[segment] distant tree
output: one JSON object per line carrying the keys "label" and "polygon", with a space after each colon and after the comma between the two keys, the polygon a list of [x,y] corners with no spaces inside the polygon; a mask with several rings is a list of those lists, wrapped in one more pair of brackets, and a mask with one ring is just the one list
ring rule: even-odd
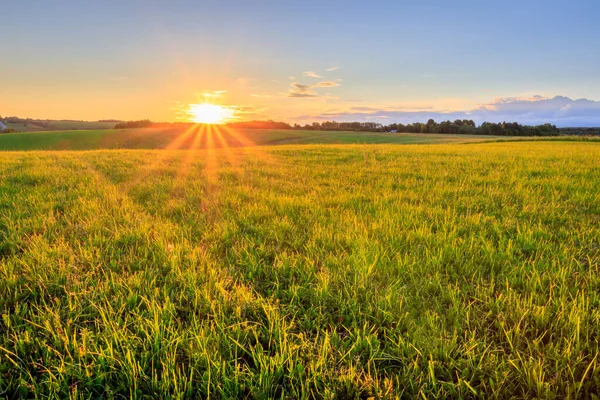
{"label": "distant tree", "polygon": [[145,120],[130,121],[117,123],[114,128],[115,129],[124,129],[139,128],[143,128],[153,126],[153,122],[147,119],[143,119]]}
{"label": "distant tree", "polygon": [[230,122],[225,125],[232,128],[251,129],[292,129],[292,126],[287,123],[283,122],[279,122],[271,120],[266,121],[246,121]]}

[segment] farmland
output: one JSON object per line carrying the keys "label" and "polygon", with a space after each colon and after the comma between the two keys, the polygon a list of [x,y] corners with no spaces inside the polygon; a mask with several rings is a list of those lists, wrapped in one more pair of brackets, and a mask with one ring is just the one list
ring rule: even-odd
{"label": "farmland", "polygon": [[[20,151],[0,152],[0,393],[7,397],[94,398],[132,397],[301,398],[432,398],[583,397],[600,391],[599,345],[600,319],[600,146],[593,142],[525,142],[419,145],[290,145],[295,142],[273,131],[268,140],[290,140],[277,146],[240,147],[180,146],[206,149],[190,151],[160,150]],[[55,141],[20,141],[20,134],[0,136],[1,149],[56,149],[66,133]],[[98,147],[99,141],[63,147],[82,149]],[[308,133],[292,132],[308,143],[316,139]],[[359,142],[352,133],[338,135]]]}
{"label": "farmland", "polygon": [[492,136],[434,134],[387,133],[335,131],[317,131],[258,129],[238,129],[204,126],[197,126],[190,129],[184,128],[149,128],[116,130],[112,129],[79,131],[62,131],[0,134],[0,150],[83,150],[106,149],[187,149],[231,147],[244,147],[258,145],[304,144],[322,144],[393,143],[397,144],[434,143],[458,143],[498,139],[502,137]]}

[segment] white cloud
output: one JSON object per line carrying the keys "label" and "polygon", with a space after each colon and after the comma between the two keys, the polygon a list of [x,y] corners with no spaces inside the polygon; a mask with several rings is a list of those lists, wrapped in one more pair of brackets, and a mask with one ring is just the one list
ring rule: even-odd
{"label": "white cloud", "polygon": [[405,123],[424,122],[431,118],[437,121],[461,119],[472,119],[478,124],[485,122],[518,122],[522,124],[533,125],[548,123],[554,124],[560,127],[581,127],[600,126],[600,102],[586,99],[573,100],[567,97],[559,96],[552,98],[539,96],[497,98],[489,103],[480,105],[473,109],[461,110],[448,112],[436,111],[430,106],[396,108],[398,107],[353,107],[344,112],[328,113],[310,116],[313,120],[362,121],[398,122]]}
{"label": "white cloud", "polygon": [[325,70],[328,72],[332,72],[341,69],[338,67],[331,67]]}
{"label": "white cloud", "polygon": [[[319,88],[328,88],[340,86],[340,84],[334,81],[323,81],[317,83],[313,85],[306,85],[298,83],[292,83],[290,89],[286,95],[288,97],[295,97],[299,98],[312,97],[316,97],[319,95],[312,89]],[[334,99],[334,98],[331,94],[327,93],[322,97],[325,99]],[[336,96],[335,99],[338,99]]]}
{"label": "white cloud", "polygon": [[305,71],[307,72],[303,72],[303,75],[307,77],[316,78],[320,78],[322,77],[315,72],[313,71]]}
{"label": "white cloud", "polygon": [[332,81],[322,81],[324,82],[320,82],[313,86],[314,87],[320,88],[325,87],[335,87],[340,86],[340,84],[336,82]]}

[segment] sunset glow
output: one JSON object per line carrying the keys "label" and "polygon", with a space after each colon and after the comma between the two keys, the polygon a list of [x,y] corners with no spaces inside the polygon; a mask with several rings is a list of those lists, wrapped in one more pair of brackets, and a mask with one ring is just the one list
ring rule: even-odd
{"label": "sunset glow", "polygon": [[203,104],[190,104],[189,107],[188,114],[192,122],[204,124],[220,124],[233,119],[234,115],[233,109],[215,104],[201,103]]}

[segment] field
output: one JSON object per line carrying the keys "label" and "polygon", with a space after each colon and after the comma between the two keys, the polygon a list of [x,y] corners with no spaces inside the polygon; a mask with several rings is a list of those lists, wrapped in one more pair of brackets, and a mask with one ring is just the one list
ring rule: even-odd
{"label": "field", "polygon": [[172,148],[176,149],[234,147],[240,147],[258,145],[309,144],[394,143],[398,144],[421,143],[456,143],[500,139],[495,136],[454,135],[440,134],[425,134],[354,132],[277,130],[246,129],[234,130],[228,128],[194,127],[193,129],[173,128],[152,128],[117,130],[112,129],[81,131],[62,131],[6,134],[0,135],[0,150],[82,150],[105,149],[143,149]]}
{"label": "field", "polygon": [[30,121],[17,123],[4,123],[8,128],[16,130],[18,132],[56,131],[65,130],[89,130],[110,129],[115,126],[115,122],[80,121],[59,120],[45,121],[39,121],[34,120]]}
{"label": "field", "polygon": [[[183,151],[131,150],[0,152],[0,396],[50,398],[371,398],[584,398],[600,392],[599,344],[600,322],[600,144],[571,142],[502,142],[494,143],[419,145],[289,145]],[[0,137],[0,148],[11,149],[20,136]],[[27,149],[43,146],[36,140],[19,142]],[[42,144],[56,149],[56,140]]]}

